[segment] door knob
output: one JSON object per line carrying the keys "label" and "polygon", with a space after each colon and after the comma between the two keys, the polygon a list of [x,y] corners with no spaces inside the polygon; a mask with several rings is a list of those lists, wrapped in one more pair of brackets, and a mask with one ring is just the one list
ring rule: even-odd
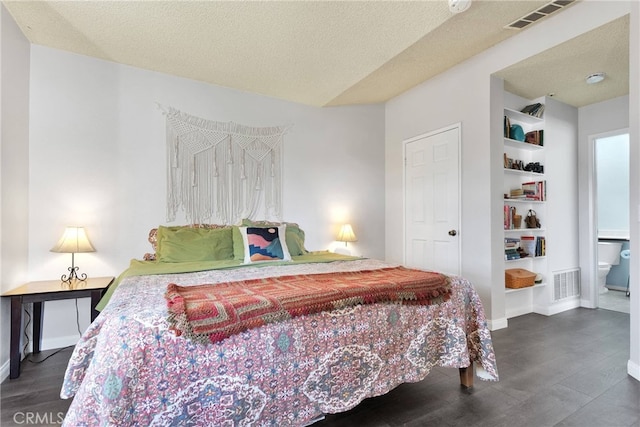
{"label": "door knob", "polygon": [[457,231],[455,230],[451,230],[447,233],[451,236],[455,236],[457,235]]}

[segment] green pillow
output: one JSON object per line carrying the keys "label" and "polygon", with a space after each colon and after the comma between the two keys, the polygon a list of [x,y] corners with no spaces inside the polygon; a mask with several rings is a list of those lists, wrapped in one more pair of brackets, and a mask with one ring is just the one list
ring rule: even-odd
{"label": "green pillow", "polygon": [[179,228],[159,226],[157,236],[157,259],[161,262],[178,262],[201,261],[233,259],[234,255],[232,232],[232,228],[218,228],[214,229],[181,227]]}
{"label": "green pillow", "polygon": [[[249,219],[242,219],[242,226],[260,227],[277,226],[282,224],[286,225],[285,238],[285,242],[291,256],[299,256],[308,253],[308,250],[304,247],[305,235],[304,231],[295,223],[289,223],[285,222],[281,223],[264,221],[253,221]],[[242,237],[239,230],[239,227],[234,226],[233,234],[234,254],[234,259],[239,260],[244,260],[244,250]]]}
{"label": "green pillow", "polygon": [[297,256],[302,255],[308,252],[304,247],[304,232],[297,227],[287,225],[285,232],[285,240],[290,254]]}

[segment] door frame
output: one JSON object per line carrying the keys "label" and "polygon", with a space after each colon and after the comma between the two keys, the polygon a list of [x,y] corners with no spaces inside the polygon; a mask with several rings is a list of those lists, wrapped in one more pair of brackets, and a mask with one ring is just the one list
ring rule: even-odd
{"label": "door frame", "polygon": [[462,154],[461,150],[462,146],[461,142],[462,136],[462,123],[458,122],[453,124],[406,139],[402,140],[402,153],[403,157],[402,162],[402,191],[403,207],[402,228],[403,232],[402,237],[402,254],[403,264],[406,264],[407,255],[406,246],[406,235],[407,231],[406,214],[407,207],[406,184],[407,162],[407,145],[415,141],[452,130],[457,129],[457,144],[458,154],[457,158],[458,180],[458,205],[457,220],[458,242],[458,274],[462,274],[462,252],[463,236],[461,212],[462,212],[462,164],[461,160]]}
{"label": "door frame", "polygon": [[[581,266],[580,264],[581,271],[587,272],[582,274],[581,282],[589,284],[586,294],[584,295],[585,288],[581,289],[581,306],[588,308],[599,308],[599,299],[597,279],[598,269],[598,261],[597,256],[598,244],[597,187],[596,164],[596,148],[595,141],[599,139],[625,134],[629,134],[629,128],[621,128],[615,130],[594,134],[588,136],[587,181],[588,190],[587,195],[588,205],[586,217],[581,219],[586,225],[586,233],[580,232],[579,235],[584,235],[586,240],[579,242],[581,248],[587,248],[585,256],[580,256]],[[629,238],[631,242],[633,238],[630,234]]]}

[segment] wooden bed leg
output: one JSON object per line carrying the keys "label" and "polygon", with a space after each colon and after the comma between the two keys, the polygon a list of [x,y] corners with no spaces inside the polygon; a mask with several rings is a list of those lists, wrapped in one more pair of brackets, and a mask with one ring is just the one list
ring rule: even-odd
{"label": "wooden bed leg", "polygon": [[473,362],[471,362],[469,366],[465,368],[459,368],[460,378],[460,385],[466,388],[472,388],[473,386],[473,381],[474,373]]}

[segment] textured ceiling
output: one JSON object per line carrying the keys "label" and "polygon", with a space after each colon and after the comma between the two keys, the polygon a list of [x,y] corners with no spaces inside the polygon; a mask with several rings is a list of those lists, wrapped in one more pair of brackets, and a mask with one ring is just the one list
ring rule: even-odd
{"label": "textured ceiling", "polygon": [[[505,89],[528,99],[534,99],[548,94],[565,103],[578,107],[629,94],[629,17],[626,16],[591,31],[505,69],[495,75],[505,80]],[[590,85],[585,84],[586,76],[598,72],[603,72],[607,75],[601,83]]]}
{"label": "textured ceiling", "polygon": [[[409,1],[175,1],[2,1],[28,39],[34,43],[120,63],[310,105],[325,106],[383,102],[517,33],[503,27],[549,1],[474,0],[468,11],[455,15],[449,12],[446,0]],[[508,90],[531,99],[553,92],[558,100],[578,107],[628,93],[628,20],[622,19],[506,69],[500,73]],[[595,71],[605,71],[609,77],[595,89],[582,84],[586,75]]]}

